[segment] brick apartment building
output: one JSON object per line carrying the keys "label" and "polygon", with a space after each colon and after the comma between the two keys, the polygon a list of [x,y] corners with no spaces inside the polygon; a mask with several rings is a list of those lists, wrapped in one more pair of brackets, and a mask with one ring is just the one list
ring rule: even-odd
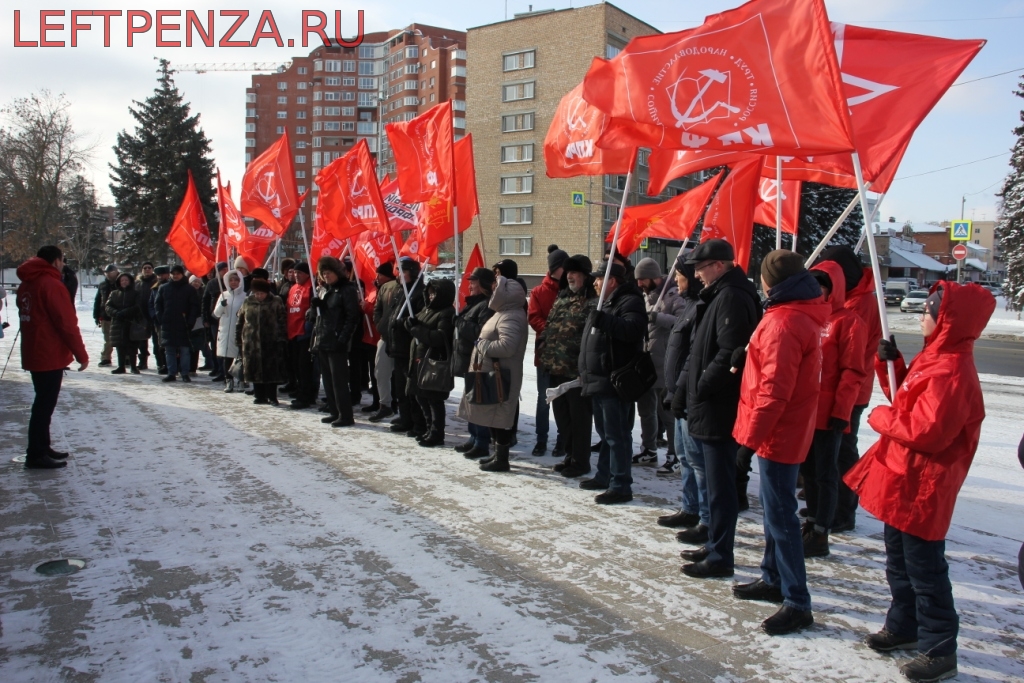
{"label": "brick apartment building", "polygon": [[[570,179],[547,178],[541,147],[559,100],[582,80],[595,56],[613,57],[634,37],[661,32],[609,3],[602,3],[574,9],[537,11],[514,15],[514,19],[468,29],[467,130],[473,135],[482,230],[488,263],[507,257],[515,259],[532,286],[546,271],[547,244],[556,243],[567,252],[588,254],[596,264],[603,254],[605,235],[614,224],[626,176],[581,177]],[[661,202],[696,184],[692,179],[676,181],[661,197],[647,198],[647,152],[641,151],[628,204]],[[675,250],[653,239],[648,254],[664,265],[675,256]],[[583,192],[587,200],[615,205],[572,206],[571,193]],[[465,233],[466,253],[479,236],[476,228]]]}
{"label": "brick apartment building", "polygon": [[[361,139],[366,139],[371,151],[377,154],[382,171],[393,171],[393,161],[379,122],[408,121],[441,101],[453,100],[456,133],[464,129],[466,61],[465,32],[414,23],[403,29],[366,34],[358,47],[320,46],[304,57],[297,57],[278,73],[254,75],[246,94],[246,124],[245,159],[246,165],[269,147],[287,130],[292,150],[298,191],[314,190],[302,211],[309,232],[317,199],[314,178],[321,168],[350,150]],[[281,245],[287,255],[297,255],[303,252],[298,217]]]}

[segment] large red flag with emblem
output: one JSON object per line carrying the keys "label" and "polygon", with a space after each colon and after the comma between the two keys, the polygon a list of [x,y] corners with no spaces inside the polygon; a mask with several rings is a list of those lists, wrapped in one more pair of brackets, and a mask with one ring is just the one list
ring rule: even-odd
{"label": "large red flag with emblem", "polygon": [[614,130],[618,132],[614,145],[604,142],[603,147],[654,146],[675,149],[716,149],[801,156],[853,151],[853,133],[842,89],[839,70],[823,0],[753,0],[733,10],[708,17],[703,25],[686,31],[634,38],[614,60],[595,59],[584,81],[584,99],[611,116],[605,135]]}
{"label": "large red flag with emblem", "polygon": [[313,222],[312,243],[310,248],[311,270],[315,272],[319,259],[323,256],[327,256],[340,257],[345,247],[345,240],[337,238],[324,228],[318,212],[314,218]]}
{"label": "large red flag with emblem", "polygon": [[[650,236],[678,240],[686,240],[694,230],[723,174],[719,173],[708,181],[666,202],[654,204],[647,204],[628,207],[623,214],[618,243],[616,247],[617,252],[628,256],[637,250],[642,241]],[[605,242],[611,242],[615,232],[609,231]]]}
{"label": "large red flag with emblem", "polygon": [[452,105],[449,99],[408,122],[389,123],[385,128],[394,157],[397,170],[401,197],[406,204],[424,202],[436,196],[449,202],[455,190],[453,179],[453,122]]}
{"label": "large red flag with emblem", "polygon": [[278,236],[282,236],[287,230],[299,209],[300,202],[296,184],[291,151],[288,141],[287,131],[276,142],[247,166],[242,182],[241,211],[244,215],[255,218],[267,226]]}
{"label": "large red flag with emblem", "polygon": [[465,232],[472,224],[473,220],[479,213],[478,195],[475,179],[475,167],[474,154],[471,134],[467,134],[453,145],[455,172],[456,194],[456,205],[458,209],[459,233]]}
{"label": "large red flag with emblem", "polygon": [[188,182],[184,198],[165,240],[180,258],[187,269],[194,274],[201,276],[209,272],[216,263],[213,245],[201,201],[195,186],[191,171],[188,171]]}
{"label": "large red flag with emblem", "polygon": [[218,172],[217,183],[217,194],[220,223],[219,240],[228,248],[233,247],[238,248],[242,243],[249,232],[240,213],[232,200],[230,182],[225,186],[221,185]]}
{"label": "large red flag with emblem", "polygon": [[583,84],[580,84],[562,98],[556,110],[544,141],[544,157],[547,176],[553,178],[568,178],[583,175],[626,174],[632,169],[634,148],[612,149],[603,149],[597,146],[597,141],[604,130],[607,117],[600,109],[589,104],[583,98]]}
{"label": "large red flag with emblem", "polygon": [[418,204],[409,205],[402,202],[399,191],[397,178],[391,178],[386,175],[380,182],[380,191],[392,232],[396,235],[418,229],[418,214],[419,208]]}
{"label": "large red flag with emblem", "polygon": [[390,233],[389,223],[376,176],[376,170],[364,137],[348,152],[325,167],[317,174],[316,181],[319,191],[316,213],[320,218],[322,227],[336,237],[343,240],[354,236],[365,230],[373,232]]}
{"label": "large red flag with emblem", "polygon": [[244,238],[237,247],[239,255],[243,257],[249,265],[251,270],[256,267],[262,266],[265,262],[267,252],[277,237],[267,226],[263,225],[251,233],[247,229]]}
{"label": "large red flag with emblem", "polygon": [[375,233],[367,231],[357,236],[353,243],[354,259],[353,263],[358,277],[364,283],[371,283],[376,276],[376,270],[378,266],[389,261],[394,263],[395,259],[391,241],[391,234]]}
{"label": "large red flag with emblem", "polygon": [[735,263],[746,270],[749,260],[753,235],[753,219],[754,205],[758,198],[758,190],[762,160],[758,158],[753,158],[730,167],[730,173],[723,183],[705,214],[700,240],[702,242],[715,238],[725,239],[733,246],[735,253]]}
{"label": "large red flag with emblem", "polygon": [[751,154],[740,152],[729,152],[717,150],[692,151],[688,150],[673,150],[653,148],[648,158],[649,178],[647,194],[652,197],[660,195],[672,180],[707,169],[734,164],[751,158]]}
{"label": "large red flag with emblem", "polygon": [[[758,197],[753,216],[753,222],[772,228],[776,227],[778,184],[777,180],[762,177],[759,184]],[[802,185],[801,181],[782,180],[782,231],[791,234],[797,234],[800,211],[800,206]]]}
{"label": "large red flag with emblem", "polygon": [[462,277],[460,281],[458,294],[459,306],[459,310],[464,310],[466,303],[466,299],[469,295],[470,281],[470,277],[476,268],[484,267],[484,262],[482,253],[479,244],[475,244],[473,249],[469,257],[466,262],[466,266]]}

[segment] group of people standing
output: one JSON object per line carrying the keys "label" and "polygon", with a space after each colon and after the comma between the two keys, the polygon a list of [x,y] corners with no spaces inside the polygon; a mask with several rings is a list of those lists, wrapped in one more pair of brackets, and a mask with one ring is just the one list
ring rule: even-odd
{"label": "group of people standing", "polygon": [[[814,624],[804,558],[829,555],[829,535],[854,529],[858,502],[885,524],[886,572],[893,598],[883,630],[865,639],[875,651],[918,648],[920,655],[901,669],[913,681],[939,680],[955,673],[958,624],[943,548],[954,505],[977,446],[984,409],[972,350],[996,304],[991,294],[979,286],[941,282],[932,290],[922,319],[924,349],[908,368],[892,339],[883,341],[872,272],[848,246],[830,247],[809,271],[798,253],[773,250],[760,265],[761,296],[724,240],[710,240],[678,257],[668,275],[650,258],[633,265],[621,255],[594,267],[588,257],[549,247],[548,273],[530,293],[510,258],[469,274],[469,295],[458,311],[454,281],[424,279],[416,260],[380,264],[373,285],[355,280],[351,263],[323,256],[312,274],[308,264],[285,260],[279,279],[238,259],[230,271],[224,262],[206,284],[177,266],[164,270],[145,263],[139,280],[110,266],[93,314],[104,330],[106,362],[115,348],[118,374],[146,368],[146,339],[152,336],[164,381],[189,380],[191,359],[205,340],[216,354],[208,363],[214,380],[254,395],[254,404],[277,404],[281,384],[297,410],[316,407],[322,377],[324,422],[338,428],[354,425],[356,404],[375,423],[393,416],[389,429],[429,448],[445,444],[446,401],[458,376],[466,382],[457,412],[468,424],[469,439],[455,448],[488,472],[510,472],[509,452],[516,443],[529,329],[536,332],[537,410],[534,456],[547,452],[549,402],[554,413],[556,470],[595,493],[599,505],[632,501],[632,467],[658,465],[657,447],[664,431],[668,455],[658,474],[680,475],[682,509],[657,521],[694,549],[683,552],[682,573],[696,579],[732,577],[737,516],[747,505],[748,474],[756,456],[766,541],[759,580],[732,587],[736,598],[782,604],[761,626],[770,635],[788,634]],[[18,270],[25,344],[62,340],[61,351],[37,370],[39,350],[22,351],[37,389],[27,467],[60,467],[64,459],[49,447],[47,407],[57,399],[49,376],[75,358],[89,364],[79,336],[52,300],[63,261],[45,248]],[[867,419],[881,439],[860,459],[857,436],[876,372],[892,404],[876,407]],[[648,354],[656,372],[637,399],[623,400],[622,375]],[[631,435],[640,416],[642,448],[634,455]],[[891,397],[887,363],[893,363],[899,390]],[[59,312],[40,324],[39,301]],[[798,481],[808,505],[798,516]],[[365,390],[374,400],[361,407]],[[592,426],[600,441],[591,446]]]}

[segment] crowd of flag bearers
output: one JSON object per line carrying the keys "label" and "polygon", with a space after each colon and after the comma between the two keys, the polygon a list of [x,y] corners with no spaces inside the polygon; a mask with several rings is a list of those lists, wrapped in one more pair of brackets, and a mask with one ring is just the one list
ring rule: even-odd
{"label": "crowd of flag bearers", "polygon": [[[380,178],[365,140],[318,171],[314,225],[304,224],[287,134],[246,167],[239,210],[218,178],[219,237],[214,246],[192,177],[167,239],[185,266],[108,277],[96,318],[118,354],[117,374],[144,369],[151,337],[165,381],[189,380],[199,350],[227,392],[246,391],[257,404],[279,404],[278,390],[290,393],[296,411],[318,407],[332,428],[350,427],[361,414],[428,449],[445,445],[449,394],[463,382],[457,413],[468,424],[468,439],[455,448],[486,472],[510,472],[510,452],[518,445],[520,401],[537,400],[533,456],[543,456],[554,431],[555,471],[594,492],[599,505],[633,501],[632,467],[656,464],[663,432],[668,457],[657,474],[681,477],[681,509],[657,520],[687,545],[682,573],[696,580],[733,577],[737,515],[748,506],[749,471],[757,467],[765,537],[760,579],[733,587],[736,598],[781,604],[762,626],[772,636],[807,629],[814,621],[804,559],[828,557],[830,535],[855,531],[858,503],[885,523],[886,573],[893,599],[883,629],[865,639],[875,651],[918,650],[900,669],[914,682],[955,676],[957,625],[943,543],[957,494],[973,458],[984,410],[971,350],[995,306],[991,295],[976,285],[936,284],[922,317],[923,350],[908,367],[887,333],[873,233],[864,231],[868,268],[850,246],[828,244],[857,201],[869,225],[868,188],[884,196],[916,127],[984,44],[830,24],[822,0],[754,0],[684,32],[635,38],[613,59],[596,58],[584,80],[559,103],[544,143],[545,172],[552,178],[626,174],[624,196],[603,263],[550,246],[544,279],[530,292],[511,258],[485,267],[482,236],[456,280],[427,277],[443,241],[454,240],[455,254],[478,213],[471,135],[455,140],[451,102],[442,103],[415,119],[386,125],[398,176]],[[803,180],[856,189],[856,197],[810,258],[781,249],[783,232],[796,243]],[[625,207],[641,147],[645,148],[652,197],[681,175],[718,169],[710,179],[664,203]],[[28,370],[41,355],[68,356],[63,323],[56,336],[39,310],[23,315]],[[699,226],[699,246],[679,253],[666,273],[649,257],[633,265],[628,257],[646,237],[691,241]],[[866,417],[880,437],[861,459],[857,435],[877,375],[889,401]],[[776,247],[753,273],[747,273],[755,221],[776,225]],[[24,265],[23,290],[53,289],[48,251]],[[304,243],[300,262],[280,258],[280,239],[296,220]],[[538,396],[520,397],[526,362],[536,366]],[[634,455],[631,430],[640,416],[642,448]],[[53,315],[65,318],[75,313],[55,304]],[[797,512],[800,481],[807,507]],[[60,461],[32,458],[30,468]]]}

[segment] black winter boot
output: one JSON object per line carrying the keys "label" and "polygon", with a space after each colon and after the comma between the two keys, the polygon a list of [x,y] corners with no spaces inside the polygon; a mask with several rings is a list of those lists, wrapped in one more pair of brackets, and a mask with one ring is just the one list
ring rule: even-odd
{"label": "black winter boot", "polygon": [[476,459],[485,458],[489,459],[490,455],[489,448],[474,444],[472,448],[463,452],[464,457],[468,459]]}
{"label": "black winter boot", "polygon": [[947,656],[931,657],[921,653],[913,660],[904,664],[900,668],[901,673],[911,681],[926,683],[944,680],[958,675],[957,657],[955,653]]}
{"label": "black winter boot", "polygon": [[479,466],[482,471],[493,472],[505,472],[510,471],[509,456],[509,445],[496,444],[494,456],[493,460],[484,463]]}

